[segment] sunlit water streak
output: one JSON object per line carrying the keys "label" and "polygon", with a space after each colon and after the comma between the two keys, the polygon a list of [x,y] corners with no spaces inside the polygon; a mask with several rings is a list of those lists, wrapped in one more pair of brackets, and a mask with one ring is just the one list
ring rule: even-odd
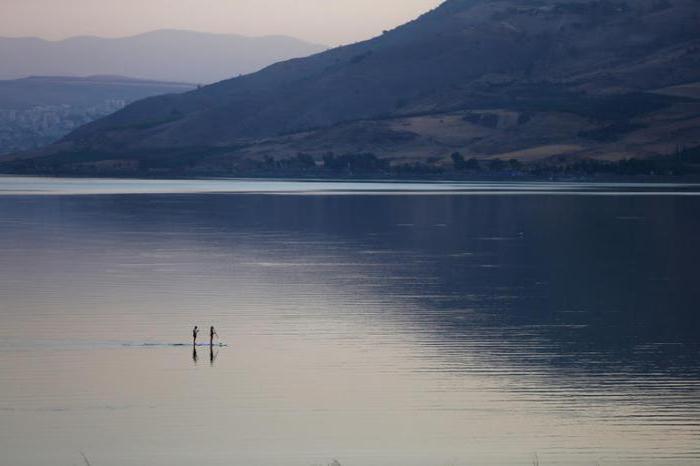
{"label": "sunlit water streak", "polygon": [[428,182],[412,181],[333,181],[303,180],[293,181],[233,179],[147,180],[129,179],[24,177],[0,175],[0,195],[12,196],[35,195],[82,195],[220,193],[295,195],[373,195],[398,193],[424,195],[512,195],[516,194],[531,195],[586,195],[607,196],[614,195],[637,196],[700,196],[700,183],[650,183],[556,182],[495,182],[489,181],[475,182],[439,181]]}
{"label": "sunlit water streak", "polygon": [[[368,192],[396,189],[378,184],[294,184],[270,182],[241,194],[193,193],[178,182],[130,182],[105,189],[98,180],[0,179],[0,191],[12,192],[20,183],[34,195],[0,197],[0,465],[81,465],[81,450],[94,465],[278,465],[329,464],[334,457],[344,465],[532,464],[536,456],[541,464],[697,464],[700,460],[700,376],[697,305],[700,299],[694,273],[700,258],[699,201],[672,193],[693,191],[693,186],[523,186],[504,183],[475,197],[449,191],[471,188],[419,184],[427,192],[446,191],[440,196],[387,192],[380,196]],[[195,323],[204,328],[213,323],[229,347],[191,349],[188,332]],[[555,192],[597,191],[597,196],[558,196]],[[78,184],[81,196],[36,195],[69,189],[73,195]],[[521,196],[523,189],[545,191],[540,197]],[[665,194],[643,197],[629,196],[635,191]],[[166,194],[161,183],[187,194]],[[194,191],[208,191],[201,180]]]}

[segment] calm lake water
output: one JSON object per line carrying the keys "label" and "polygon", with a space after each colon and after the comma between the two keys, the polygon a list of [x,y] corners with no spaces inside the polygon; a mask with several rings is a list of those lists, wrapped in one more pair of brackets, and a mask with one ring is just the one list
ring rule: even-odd
{"label": "calm lake water", "polygon": [[[0,178],[0,465],[5,466],[85,465],[82,453],[93,466],[292,465],[395,466],[578,464],[700,464],[700,285],[700,187],[687,185],[333,183],[248,181],[131,181]],[[227,347],[192,349],[189,336],[193,325],[215,325]]]}

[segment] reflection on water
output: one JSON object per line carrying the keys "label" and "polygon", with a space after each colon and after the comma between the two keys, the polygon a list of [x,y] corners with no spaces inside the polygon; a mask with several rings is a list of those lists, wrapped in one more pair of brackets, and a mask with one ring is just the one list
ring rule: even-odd
{"label": "reflection on water", "polygon": [[[531,464],[536,456],[541,464],[693,464],[700,461],[700,374],[695,266],[700,262],[700,200],[692,196],[595,196],[449,195],[328,195],[290,196],[211,194],[104,196],[0,196],[0,464],[23,465],[81,464],[81,450],[94,465],[182,465],[199,462],[215,465],[325,465],[337,458],[342,465],[398,465]],[[191,346],[192,324],[217,326],[229,346]]]}
{"label": "reflection on water", "polygon": [[[209,345],[209,361],[211,366],[213,367],[216,359],[218,356],[219,351],[217,348],[215,351],[215,345]],[[199,358],[197,350],[197,345],[192,345],[192,359],[195,365],[198,363]]]}
{"label": "reflection on water", "polygon": [[215,351],[214,346],[210,345],[209,350],[210,364],[213,368],[216,359],[218,356],[218,350]]}

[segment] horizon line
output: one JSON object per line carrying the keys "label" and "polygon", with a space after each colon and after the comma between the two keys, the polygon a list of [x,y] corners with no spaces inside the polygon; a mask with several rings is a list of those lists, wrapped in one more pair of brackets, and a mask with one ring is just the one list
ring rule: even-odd
{"label": "horizon line", "polygon": [[260,39],[281,38],[290,39],[312,45],[330,48],[338,46],[308,40],[298,37],[286,34],[247,35],[233,32],[214,32],[191,29],[173,28],[159,28],[131,34],[110,36],[105,36],[86,34],[74,35],[56,39],[39,36],[25,35],[18,36],[8,35],[0,35],[0,39],[19,40],[36,40],[51,43],[59,43],[79,39],[118,40],[131,39],[159,33],[185,33],[208,36],[214,36],[235,37],[243,39]]}

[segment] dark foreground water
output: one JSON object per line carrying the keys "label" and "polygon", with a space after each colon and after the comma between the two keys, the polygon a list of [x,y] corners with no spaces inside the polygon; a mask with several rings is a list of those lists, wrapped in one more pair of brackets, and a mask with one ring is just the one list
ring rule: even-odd
{"label": "dark foreground water", "polygon": [[[694,186],[639,185],[635,186],[480,184],[399,185],[249,182],[115,182],[0,178],[0,466],[86,465],[82,453],[93,466],[328,465],[335,459],[343,466],[436,466],[490,464],[700,464],[700,285],[700,199]],[[189,346],[192,325],[215,325],[227,348]]]}

